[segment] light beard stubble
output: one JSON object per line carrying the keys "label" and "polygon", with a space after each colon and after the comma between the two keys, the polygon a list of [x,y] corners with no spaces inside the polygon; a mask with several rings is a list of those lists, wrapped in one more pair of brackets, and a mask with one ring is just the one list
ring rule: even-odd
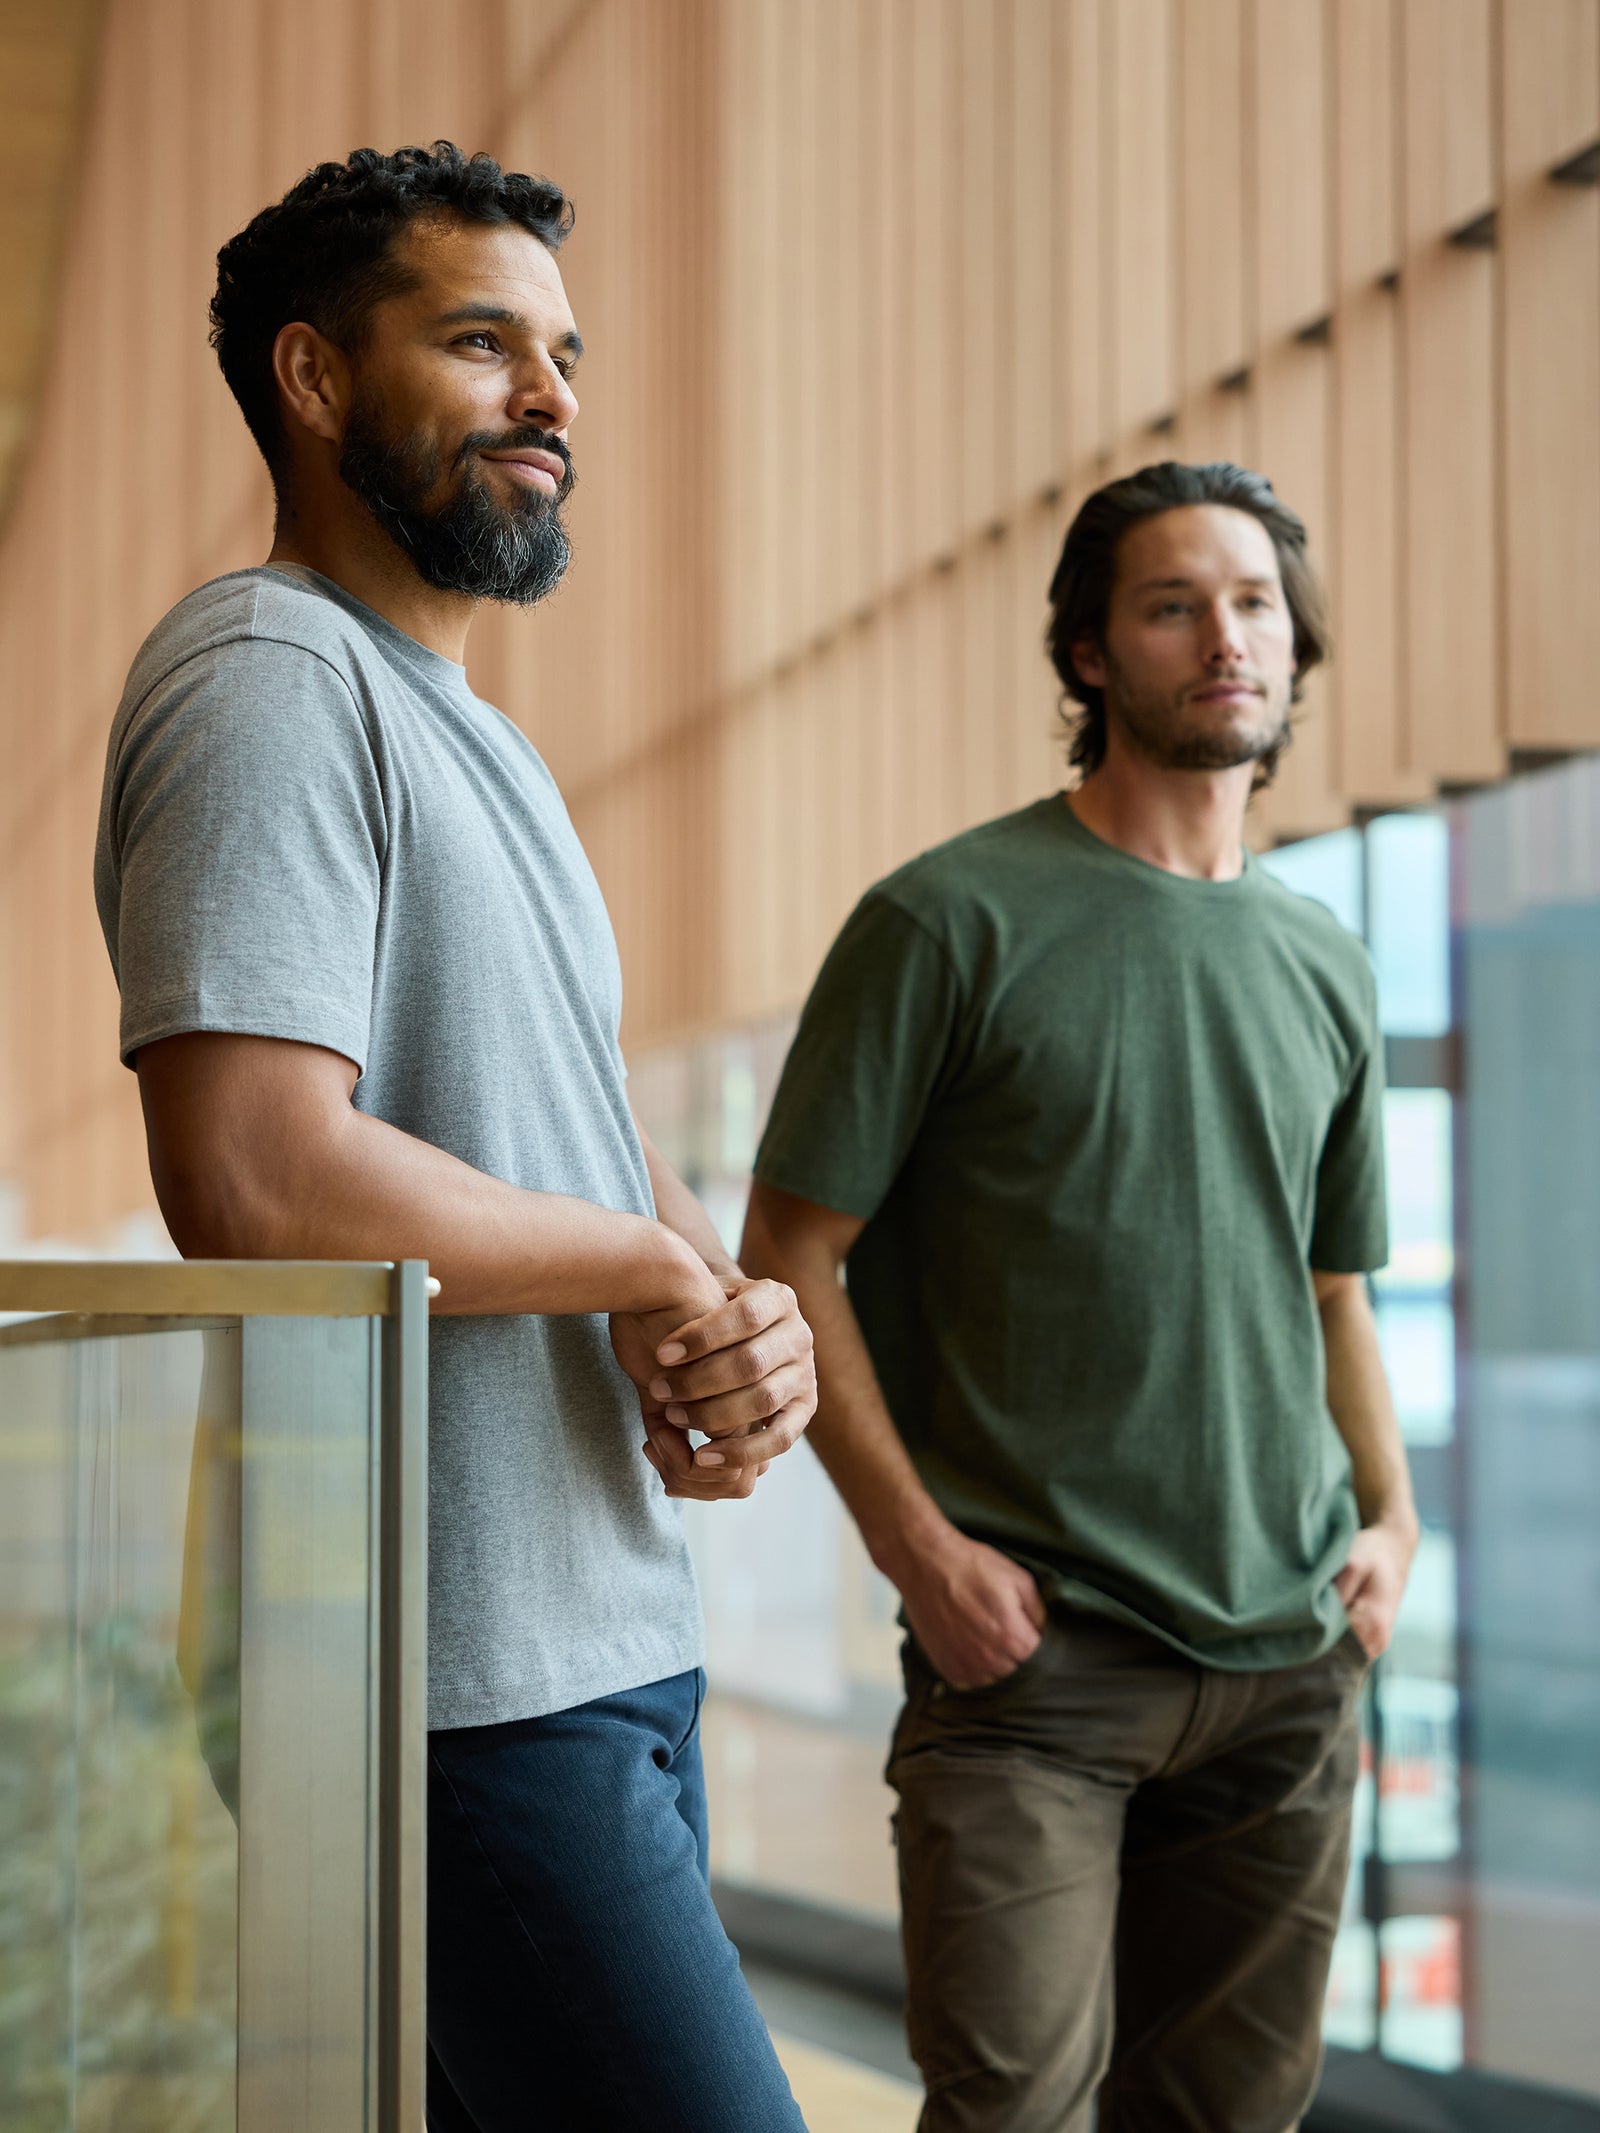
{"label": "light beard stubble", "polygon": [[1279,706],[1275,725],[1265,723],[1273,708],[1269,697],[1262,698],[1263,724],[1251,730],[1184,731],[1184,709],[1165,696],[1143,695],[1127,686],[1126,677],[1108,663],[1105,703],[1108,722],[1118,724],[1140,754],[1162,769],[1213,772],[1229,770],[1250,762],[1273,765],[1292,737],[1287,704]]}

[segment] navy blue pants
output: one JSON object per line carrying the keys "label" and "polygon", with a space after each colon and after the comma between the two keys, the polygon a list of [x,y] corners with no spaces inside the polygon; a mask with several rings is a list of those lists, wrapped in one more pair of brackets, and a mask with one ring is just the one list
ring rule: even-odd
{"label": "navy blue pants", "polygon": [[697,1725],[704,1678],[698,1670],[537,1719],[430,1734],[428,1902],[428,2133],[801,2133],[804,2124],[709,1895],[705,1790]]}

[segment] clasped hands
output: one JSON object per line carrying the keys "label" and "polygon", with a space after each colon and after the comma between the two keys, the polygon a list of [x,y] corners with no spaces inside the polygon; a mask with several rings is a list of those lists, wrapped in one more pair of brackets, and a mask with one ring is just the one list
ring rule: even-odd
{"label": "clasped hands", "polygon": [[[643,1451],[671,1497],[707,1501],[749,1497],[769,1462],[795,1444],[816,1411],[817,1391],[811,1330],[800,1315],[793,1290],[777,1282],[741,1278],[723,1282],[723,1301],[686,1322],[680,1309],[610,1316],[613,1352],[638,1391],[646,1438]],[[694,1449],[689,1432],[702,1431],[710,1441]]]}

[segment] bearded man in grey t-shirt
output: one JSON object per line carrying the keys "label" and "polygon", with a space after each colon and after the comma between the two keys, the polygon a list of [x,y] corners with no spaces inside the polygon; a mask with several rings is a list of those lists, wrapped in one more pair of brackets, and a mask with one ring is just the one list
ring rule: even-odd
{"label": "bearded man in grey t-shirt", "polygon": [[[715,2133],[792,2133],[802,2122],[709,1899],[699,1734],[701,1627],[674,1498],[742,1497],[801,1433],[816,1404],[810,1337],[787,1288],[743,1278],[700,1208],[631,1118],[619,1049],[620,975],[604,904],[551,778],[526,737],[470,689],[461,660],[478,600],[533,604],[562,577],[578,338],[554,256],[572,217],[559,189],[441,144],[321,165],[222,249],[212,331],[222,369],[274,477],[278,528],[267,564],[203,585],[162,620],[138,655],[111,735],[96,873],[98,903],[122,994],[121,1056],[138,1071],[158,1200],[180,1250],[220,1256],[428,1260],[442,1281],[430,1365],[429,2125],[434,2133],[506,2133],[533,2124]],[[714,1357],[709,1397],[678,1403],[660,1373],[686,1357]]]}

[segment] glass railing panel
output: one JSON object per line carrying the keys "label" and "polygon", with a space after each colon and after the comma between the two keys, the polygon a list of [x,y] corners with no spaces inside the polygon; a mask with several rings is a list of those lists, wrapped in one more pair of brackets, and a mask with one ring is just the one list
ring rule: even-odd
{"label": "glass railing panel", "polygon": [[368,2035],[369,1905],[378,1814],[375,1698],[369,1688],[377,1663],[374,1585],[379,1379],[378,1332],[370,1320],[248,1320],[243,1336],[242,1580],[240,1594],[240,1903],[251,1930],[240,1955],[239,2057],[241,2130],[362,2125],[372,2040]]}
{"label": "glass railing panel", "polygon": [[[0,1307],[134,1301],[139,1316],[65,1315],[0,1325],[0,2126],[25,2133],[414,2133],[422,2121],[422,1919],[426,1529],[426,1269],[230,1267],[209,1282],[202,1268],[60,1271],[0,1266]],[[162,1275],[173,1303],[242,1302],[237,1317],[163,1314]]]}
{"label": "glass railing panel", "polygon": [[7,1920],[0,1952],[0,2122],[20,2133],[115,2127],[121,2133],[219,2133],[234,2126],[239,1861],[235,1823],[207,1766],[194,1693],[199,1645],[190,1635],[190,1682],[184,1680],[186,1613],[200,1598],[185,1572],[204,1550],[220,1611],[208,1627],[212,1766],[228,1772],[237,1753],[237,1534],[204,1533],[195,1446],[205,1440],[237,1468],[240,1330],[223,1325],[62,1340],[22,1326],[0,1338],[0,1722],[5,1783],[0,1795],[0,1914]]}

